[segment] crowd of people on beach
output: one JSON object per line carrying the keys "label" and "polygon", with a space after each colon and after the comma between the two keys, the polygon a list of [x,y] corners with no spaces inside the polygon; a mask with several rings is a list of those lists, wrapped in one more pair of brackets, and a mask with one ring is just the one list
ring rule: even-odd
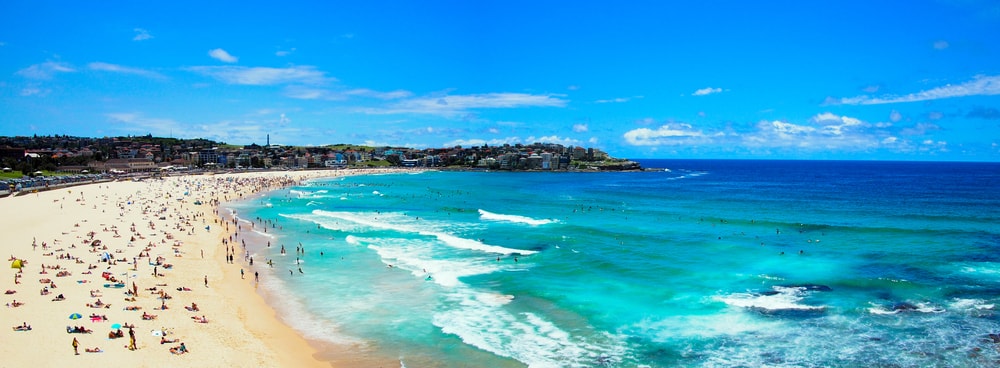
{"label": "crowd of people on beach", "polygon": [[[225,201],[236,200],[252,193],[289,186],[299,182],[289,177],[210,177],[170,178],[158,187],[152,182],[148,190],[120,197],[113,197],[102,192],[103,186],[67,188],[55,202],[84,206],[102,204],[102,213],[113,208],[121,222],[94,224],[86,218],[80,219],[59,234],[37,234],[42,239],[40,252],[37,238],[10,259],[15,270],[12,287],[4,295],[13,295],[24,289],[24,283],[32,272],[37,272],[41,284],[40,295],[49,295],[57,286],[50,276],[53,272],[55,278],[72,278],[79,287],[94,284],[103,285],[102,289],[87,289],[90,299],[78,297],[76,292],[58,294],[52,302],[70,302],[55,310],[73,311],[75,306],[114,312],[116,304],[104,301],[119,296],[129,304],[120,308],[123,313],[92,313],[89,317],[92,323],[116,322],[106,336],[109,340],[129,338],[124,348],[132,351],[150,348],[148,344],[136,339],[136,325],[150,329],[159,337],[159,345],[170,345],[167,350],[174,355],[189,354],[188,346],[179,338],[167,338],[168,330],[154,324],[162,313],[198,313],[189,317],[195,324],[210,324],[207,314],[221,310],[204,311],[194,299],[200,294],[187,285],[171,285],[176,265],[184,263],[169,261],[169,257],[180,258],[200,253],[202,259],[206,250],[222,244],[229,258],[236,252],[228,241],[239,237],[239,227],[222,226],[219,244],[198,244],[203,249],[197,250],[185,242],[201,231],[209,232],[222,221],[212,209]],[[99,342],[88,337],[95,330],[85,325],[66,325],[66,333],[73,335],[71,342],[74,354],[79,355],[79,347],[85,339],[87,344]],[[184,299],[192,301],[179,312],[174,312],[169,303],[174,297],[167,292],[167,287],[188,294]],[[34,331],[29,323],[25,321],[11,328],[19,332]],[[25,303],[11,298],[5,305],[10,308],[22,307]],[[150,296],[140,293],[138,283],[151,283],[155,285],[144,289]],[[83,348],[88,353],[105,352],[100,346]],[[78,313],[68,313],[71,320],[88,318]],[[187,188],[182,197],[177,196],[175,186]],[[187,267],[179,272],[196,272],[195,268]],[[137,275],[145,267],[149,277]],[[153,309],[160,314],[146,313],[143,308]],[[124,222],[141,216],[145,221]],[[191,206],[191,201],[202,203],[205,207]],[[260,281],[259,272],[254,272],[254,281]],[[208,275],[204,275],[204,285],[208,288]]]}

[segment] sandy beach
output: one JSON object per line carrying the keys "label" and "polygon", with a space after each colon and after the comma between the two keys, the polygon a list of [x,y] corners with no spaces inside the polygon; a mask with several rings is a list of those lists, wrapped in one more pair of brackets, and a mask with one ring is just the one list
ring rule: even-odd
{"label": "sandy beach", "polygon": [[[308,178],[368,173],[362,170],[178,176],[138,182],[126,181],[86,185],[0,199],[0,230],[4,235],[0,248],[7,258],[0,284],[3,295],[0,313],[0,350],[5,366],[97,366],[104,365],[216,367],[220,366],[327,367],[335,365],[277,317],[274,312],[254,290],[253,269],[239,262],[227,264],[227,254],[243,254],[235,242],[224,243],[238,231],[218,216],[217,204],[300,182]],[[244,267],[249,277],[240,278]]]}

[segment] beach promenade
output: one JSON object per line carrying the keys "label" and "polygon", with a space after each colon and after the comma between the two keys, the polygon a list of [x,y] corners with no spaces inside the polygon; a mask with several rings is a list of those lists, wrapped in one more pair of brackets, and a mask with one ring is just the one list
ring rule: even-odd
{"label": "beach promenade", "polygon": [[[217,204],[298,183],[307,178],[368,173],[363,170],[344,170],[181,176],[137,182],[124,181],[86,185],[0,199],[0,251],[6,259],[0,279],[0,342],[3,366],[113,366],[248,367],[330,367],[329,358],[319,360],[316,349],[285,324],[254,290],[253,277],[240,278],[241,265],[226,264],[227,250],[222,241],[236,232],[236,226],[227,226],[218,216]],[[239,246],[231,243],[237,254],[243,254]]]}

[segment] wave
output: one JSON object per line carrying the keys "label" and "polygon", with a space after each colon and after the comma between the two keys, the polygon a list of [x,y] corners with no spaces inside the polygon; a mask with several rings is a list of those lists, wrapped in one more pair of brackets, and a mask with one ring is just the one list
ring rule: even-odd
{"label": "wave", "polygon": [[934,313],[941,313],[945,312],[945,309],[931,305],[932,304],[923,302],[919,303],[901,302],[888,305],[871,303],[873,306],[867,309],[869,313],[877,315],[889,315],[907,312]]}
{"label": "wave", "polygon": [[466,344],[497,355],[514,359],[532,367],[614,366],[620,364],[629,354],[624,337],[607,333],[595,335],[588,339],[577,336],[536,314],[530,312],[512,313],[503,307],[507,303],[497,303],[498,295],[465,289],[447,296],[453,304],[461,307],[436,313],[431,322],[445,333],[457,336]]}
{"label": "wave", "polygon": [[484,220],[498,221],[502,221],[526,224],[534,226],[543,225],[559,221],[556,220],[548,219],[535,219],[523,216],[515,215],[498,214],[479,209],[480,218]]}
{"label": "wave", "polygon": [[391,265],[396,268],[408,271],[416,278],[431,281],[445,287],[452,288],[463,285],[458,279],[465,277],[488,274],[510,268],[515,266],[485,260],[481,257],[471,258],[435,259],[435,253],[431,244],[424,240],[379,239],[375,238],[360,238],[354,240],[359,244],[368,244],[368,248],[374,250],[379,256],[384,264]]}
{"label": "wave", "polygon": [[[537,253],[536,251],[515,249],[486,244],[478,240],[468,239],[439,231],[429,230],[411,225],[402,223],[379,220],[391,216],[385,213],[369,218],[355,213],[343,212],[335,212],[320,210],[313,210],[312,214],[322,217],[339,219],[371,228],[403,232],[435,237],[444,244],[454,248],[479,251],[483,252],[507,255],[512,254],[528,255]],[[329,228],[327,223],[311,218],[299,217],[316,222],[323,226]]]}
{"label": "wave", "polygon": [[760,293],[736,293],[724,296],[718,296],[713,299],[720,301],[728,305],[738,307],[769,313],[785,311],[804,311],[821,312],[825,310],[826,306],[815,306],[800,303],[810,291],[812,288],[805,286],[773,286],[771,291]]}
{"label": "wave", "polygon": [[689,172],[689,173],[674,177],[667,178],[666,180],[679,180],[683,179],[699,177],[708,174],[708,172]]}

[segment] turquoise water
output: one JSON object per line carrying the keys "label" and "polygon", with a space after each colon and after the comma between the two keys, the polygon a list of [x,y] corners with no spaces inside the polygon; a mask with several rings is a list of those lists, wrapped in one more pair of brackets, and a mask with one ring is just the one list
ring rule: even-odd
{"label": "turquoise water", "polygon": [[1000,361],[1000,352],[988,335],[1000,332],[1000,164],[782,161],[646,161],[643,166],[667,169],[647,172],[589,173],[428,172],[322,179],[229,206],[259,235],[246,239],[264,287],[291,324],[310,338],[365,346],[364,354],[400,360],[404,366],[661,367],[684,366],[991,366]]}

